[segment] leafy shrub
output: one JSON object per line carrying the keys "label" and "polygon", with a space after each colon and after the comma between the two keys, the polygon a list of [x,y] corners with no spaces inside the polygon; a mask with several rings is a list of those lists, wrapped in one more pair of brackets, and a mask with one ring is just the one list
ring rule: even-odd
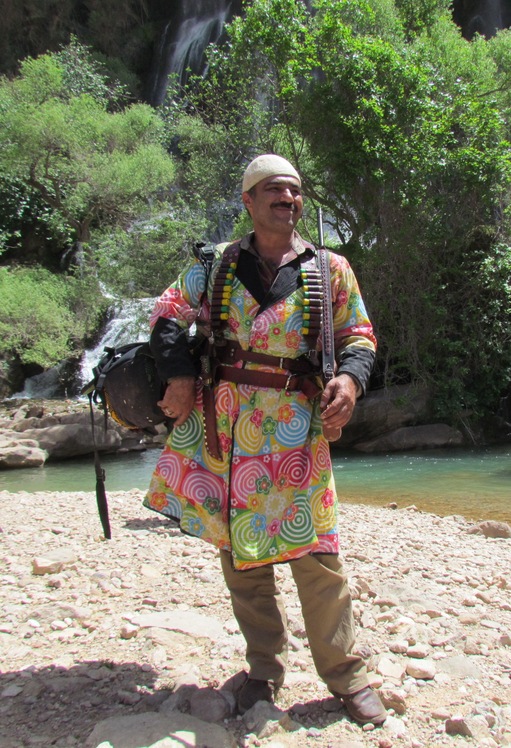
{"label": "leafy shrub", "polygon": [[35,364],[47,369],[76,353],[76,341],[98,324],[98,319],[104,308],[97,294],[84,294],[85,288],[91,290],[90,281],[56,276],[41,268],[35,269],[20,268],[14,269],[2,267],[0,271],[0,357],[18,360],[22,364]]}

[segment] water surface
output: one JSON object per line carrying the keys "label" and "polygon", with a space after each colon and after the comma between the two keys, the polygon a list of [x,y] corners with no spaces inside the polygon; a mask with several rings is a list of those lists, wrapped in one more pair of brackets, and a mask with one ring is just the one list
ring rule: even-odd
{"label": "water surface", "polygon": [[492,519],[511,522],[511,445],[483,450],[441,450],[381,455],[356,455],[334,457],[334,473],[340,498],[351,503],[384,505],[390,502],[396,502],[400,508],[412,504],[423,510],[443,516],[457,514],[473,520]]}
{"label": "water surface", "polygon": [[[482,450],[446,450],[377,455],[350,454],[334,452],[333,458],[336,483],[341,500],[356,504],[367,504],[379,506],[394,502],[401,508],[412,504],[423,510],[443,516],[457,514],[473,520],[494,519],[511,523],[511,445]],[[92,457],[47,464],[44,468],[7,471],[0,472],[0,489],[11,491],[95,491],[95,475]],[[103,456],[100,461],[106,472],[106,491],[120,491],[146,488],[159,453],[158,449],[118,456]]]}

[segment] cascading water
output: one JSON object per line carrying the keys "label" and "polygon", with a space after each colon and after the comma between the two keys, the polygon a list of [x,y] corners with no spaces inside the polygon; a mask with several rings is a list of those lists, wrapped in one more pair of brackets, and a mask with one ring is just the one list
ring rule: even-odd
{"label": "cascading water", "polygon": [[13,394],[11,399],[40,399],[67,396],[67,388],[65,383],[66,377],[66,362],[61,362],[57,366],[25,380],[23,391]]}
{"label": "cascading water", "polygon": [[160,105],[164,100],[168,85],[169,76],[175,75],[178,82],[183,85],[188,77],[188,71],[199,74],[204,73],[204,52],[209,44],[219,42],[225,25],[235,15],[241,12],[241,0],[201,0],[193,3],[180,3],[177,13],[164,23],[158,44],[156,46],[147,95],[148,102],[154,106]]}
{"label": "cascading water", "polygon": [[101,338],[94,348],[86,351],[82,359],[80,372],[81,384],[85,384],[92,379],[92,371],[102,356],[106,347],[118,347],[128,343],[147,340],[149,336],[149,317],[155,302],[154,298],[143,298],[120,302],[114,306],[113,314],[105,329]]}

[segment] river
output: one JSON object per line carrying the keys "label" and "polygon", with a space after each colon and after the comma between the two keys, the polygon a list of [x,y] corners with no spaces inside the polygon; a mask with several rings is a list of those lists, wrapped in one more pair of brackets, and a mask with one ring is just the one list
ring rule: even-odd
{"label": "river", "polygon": [[[472,520],[491,519],[511,522],[511,444],[487,449],[427,451],[384,455],[368,455],[334,452],[333,457],[335,479],[340,499],[350,503],[383,506],[393,501],[401,508],[414,504],[418,509],[442,516],[457,514]],[[50,464],[38,469],[3,471],[0,475],[0,489],[8,491],[95,491],[95,477],[92,457]],[[123,491],[132,488],[144,489],[158,457],[158,449],[119,456],[103,456],[101,461],[106,473],[106,491]]]}

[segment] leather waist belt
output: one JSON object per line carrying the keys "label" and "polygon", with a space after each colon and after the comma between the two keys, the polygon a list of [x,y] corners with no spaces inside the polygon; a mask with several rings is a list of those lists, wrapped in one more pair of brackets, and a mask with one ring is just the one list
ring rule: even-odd
{"label": "leather waist belt", "polygon": [[299,390],[303,392],[308,399],[312,400],[322,391],[320,386],[310,377],[265,372],[254,370],[247,370],[229,366],[217,365],[215,372],[215,380],[224,380],[240,384],[245,384],[260,387],[279,389],[283,389],[290,392]]}
{"label": "leather waist belt", "polygon": [[[215,351],[217,359],[221,364],[226,364],[231,365],[239,361],[263,364],[261,365],[274,366],[286,370],[294,374],[312,374],[319,370],[310,360],[279,357],[242,349],[240,345],[236,343],[227,342],[225,346],[217,346]],[[281,389],[282,385],[273,385],[262,385]],[[286,375],[275,375],[286,378]]]}

